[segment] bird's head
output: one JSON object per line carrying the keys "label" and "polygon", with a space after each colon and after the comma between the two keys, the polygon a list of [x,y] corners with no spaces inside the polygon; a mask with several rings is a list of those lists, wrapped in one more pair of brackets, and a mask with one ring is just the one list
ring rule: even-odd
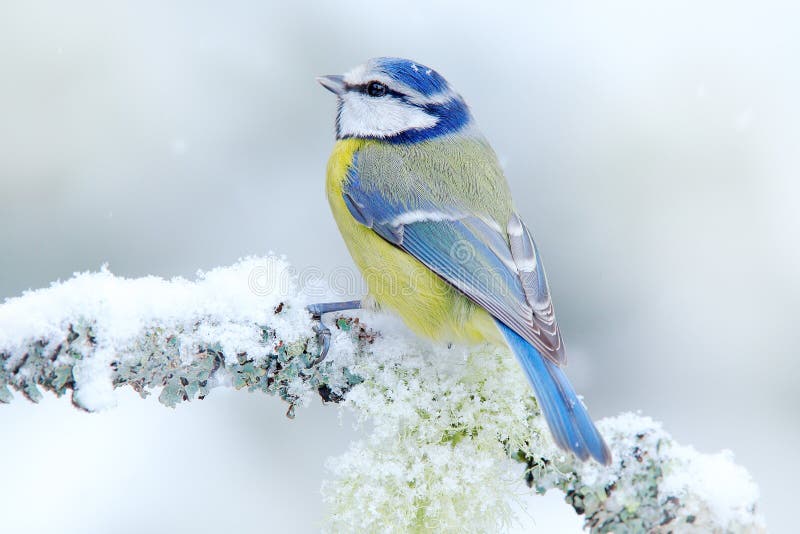
{"label": "bird's head", "polygon": [[409,60],[397,58],[374,58],[342,75],[320,76],[317,81],[338,96],[338,111],[336,123],[337,139],[354,138],[379,139],[392,142],[405,143],[417,142],[461,131],[472,123],[471,115],[464,101],[439,73],[421,64]]}

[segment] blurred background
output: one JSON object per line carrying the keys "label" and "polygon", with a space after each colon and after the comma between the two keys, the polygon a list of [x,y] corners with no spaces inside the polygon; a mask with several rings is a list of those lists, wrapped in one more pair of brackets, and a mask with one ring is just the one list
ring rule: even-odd
{"label": "blurred background", "polygon": [[[283,253],[298,267],[332,272],[353,266],[334,226],[323,191],[324,169],[333,142],[334,98],[313,81],[317,74],[340,73],[374,55],[406,56],[437,69],[464,95],[503,163],[520,211],[533,230],[546,264],[570,358],[569,374],[597,418],[635,409],[662,421],[677,439],[707,453],[730,447],[761,485],[763,509],[772,532],[791,530],[800,432],[798,412],[800,273],[800,41],[798,4],[787,2],[661,2],[527,3],[340,2],[37,2],[1,0],[0,22],[0,300],[108,262],[112,271],[125,276],[188,276],[250,254]],[[336,408],[313,406],[289,422],[276,399],[218,390],[207,399],[173,411],[126,394],[115,411],[89,416],[52,397],[36,407],[22,399],[0,409],[0,530],[8,532],[164,532],[229,528],[241,533],[271,531],[315,532],[323,516],[319,490],[325,457],[343,452],[356,433]],[[581,523],[567,514],[554,518],[552,501],[539,500],[530,511],[541,531],[576,531]]]}

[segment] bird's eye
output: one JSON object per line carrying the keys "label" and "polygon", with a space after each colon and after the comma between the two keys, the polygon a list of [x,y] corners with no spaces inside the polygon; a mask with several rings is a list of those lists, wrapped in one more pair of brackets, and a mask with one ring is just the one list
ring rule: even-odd
{"label": "bird's eye", "polygon": [[367,86],[367,94],[372,97],[380,97],[384,96],[387,92],[387,86],[377,81],[370,81]]}

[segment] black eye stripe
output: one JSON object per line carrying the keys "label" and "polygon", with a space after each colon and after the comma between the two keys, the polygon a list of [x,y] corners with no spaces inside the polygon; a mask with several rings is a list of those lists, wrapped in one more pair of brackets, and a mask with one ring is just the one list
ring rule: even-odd
{"label": "black eye stripe", "polygon": [[[358,92],[363,94],[368,95],[368,88],[371,82],[360,84],[353,84],[345,83],[345,90],[350,91]],[[396,90],[392,89],[384,84],[383,84],[386,89],[385,95],[388,95],[405,100],[408,95]]]}

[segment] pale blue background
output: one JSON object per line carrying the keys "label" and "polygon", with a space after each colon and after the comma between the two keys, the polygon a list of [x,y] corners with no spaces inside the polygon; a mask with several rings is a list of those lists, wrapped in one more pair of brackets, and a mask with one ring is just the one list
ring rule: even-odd
{"label": "pale blue background", "polygon": [[[373,55],[401,55],[437,68],[463,93],[504,164],[520,210],[533,229],[546,262],[570,356],[569,374],[597,417],[635,408],[664,422],[679,440],[707,452],[730,447],[761,484],[764,509],[773,532],[791,529],[800,442],[797,408],[800,273],[800,68],[800,11],[793,2],[609,2],[566,3],[362,2],[36,2],[0,0],[0,299],[109,261],[112,271],[129,276],[187,274],[272,250],[286,254],[297,267],[328,271],[352,265],[331,220],[323,192],[324,167],[332,142],[334,99],[314,83],[314,75],[341,72]],[[284,407],[273,399],[216,391],[206,401],[173,411],[128,397],[117,411],[93,416],[74,411],[65,400],[0,407],[0,515],[11,532],[166,532],[173,528],[234,528],[240,533],[265,531],[262,510],[279,526],[313,532],[322,515],[318,488],[325,456],[343,451],[353,434],[333,408],[300,411],[294,423],[283,420]]]}

